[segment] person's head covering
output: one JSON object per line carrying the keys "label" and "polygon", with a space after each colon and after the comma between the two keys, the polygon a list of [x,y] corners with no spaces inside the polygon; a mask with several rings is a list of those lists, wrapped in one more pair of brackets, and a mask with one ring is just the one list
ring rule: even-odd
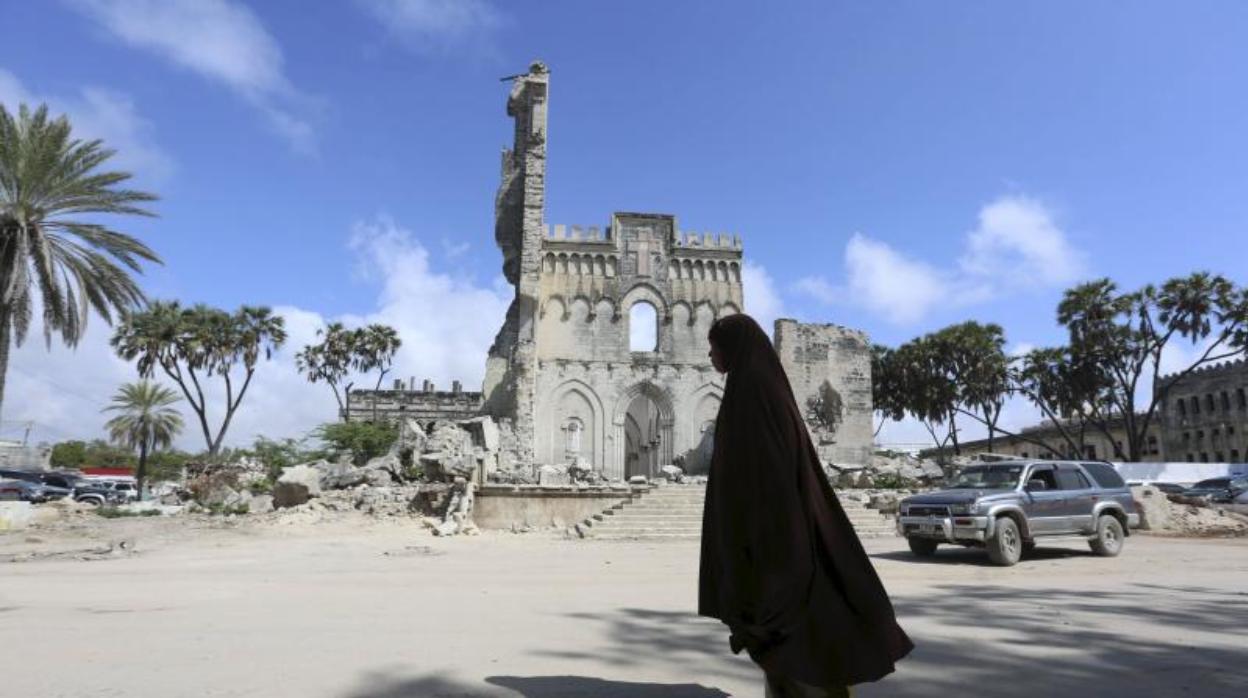
{"label": "person's head covering", "polygon": [[708,338],[718,349],[728,373],[725,389],[725,401],[729,401],[729,393],[736,393],[735,387],[743,382],[759,384],[767,388],[766,392],[775,399],[790,402],[794,401],[786,373],[770,339],[758,323],[749,315],[738,313],[722,317],[714,323],[708,333]]}
{"label": "person's head covering", "polygon": [[717,420],[704,514],[698,613],[720,619],[728,625],[734,650],[745,648],[766,672],[821,687],[840,686],[878,679],[894,670],[894,663],[913,647],[897,623],[891,604],[848,519],[828,483],[780,358],[764,330],[748,315],[734,314],[715,321],[708,334],[728,372]]}

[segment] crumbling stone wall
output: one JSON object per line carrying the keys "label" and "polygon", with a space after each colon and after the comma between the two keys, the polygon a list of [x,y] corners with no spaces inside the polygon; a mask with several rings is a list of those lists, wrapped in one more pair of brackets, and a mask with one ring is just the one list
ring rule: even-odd
{"label": "crumbling stone wall", "polygon": [[[741,268],[742,248],[739,237],[680,231],[671,214],[615,213],[606,229],[545,225],[544,206],[549,73],[542,63],[534,63],[527,74],[515,78],[506,109],[515,122],[514,145],[503,154],[502,178],[496,203],[496,240],[503,255],[504,273],[517,292],[488,357],[482,409],[503,427],[501,464],[579,463],[614,479],[631,474],[626,468],[626,443],[643,432],[650,458],[647,474],[704,446],[704,429],[717,412],[723,381],[708,365],[706,334],[715,318],[742,310]],[[635,353],[630,346],[630,310],[638,302],[655,308],[657,346]],[[637,400],[646,405],[649,424],[637,425]]]}
{"label": "crumbling stone wall", "polygon": [[350,421],[387,421],[393,423],[406,419],[433,420],[457,420],[471,418],[481,413],[484,400],[482,392],[464,392],[459,381],[454,381],[450,391],[438,391],[432,382],[427,380],[417,389],[414,377],[408,385],[396,379],[393,390],[351,390],[347,395],[347,413]]}
{"label": "crumbling stone wall", "polygon": [[[571,465],[615,480],[638,474],[656,477],[664,464],[683,464],[692,472],[704,470],[724,382],[709,364],[707,334],[715,319],[745,310],[742,285],[743,248],[739,236],[683,231],[669,214],[616,212],[606,227],[547,225],[544,218],[549,71],[536,61],[527,74],[515,77],[506,107],[515,124],[513,147],[503,152],[501,180],[496,203],[495,237],[503,257],[503,269],[516,294],[490,352],[483,387],[483,412],[497,420],[500,428],[499,470],[548,464]],[[870,457],[871,438],[869,358],[864,335],[840,328],[797,332],[795,322],[786,343],[802,401],[814,397],[811,415],[821,454],[831,461],[863,463]],[[634,308],[641,303],[653,307],[655,346],[630,347]]]}
{"label": "crumbling stone wall", "polygon": [[514,120],[514,147],[503,152],[501,180],[495,204],[496,223],[495,238],[502,253],[504,275],[515,288],[516,294],[508,310],[505,321],[489,352],[483,388],[486,413],[500,420],[508,420],[517,434],[515,460],[533,462],[532,439],[534,417],[533,386],[535,366],[534,335],[540,268],[540,248],[544,227],[548,70],[542,62],[533,62],[528,73],[515,79],[507,104],[507,112]]}
{"label": "crumbling stone wall", "polygon": [[775,345],[822,461],[829,464],[865,464],[871,461],[873,439],[870,346],[867,335],[863,332],[829,324],[808,324],[781,318],[775,325]]}

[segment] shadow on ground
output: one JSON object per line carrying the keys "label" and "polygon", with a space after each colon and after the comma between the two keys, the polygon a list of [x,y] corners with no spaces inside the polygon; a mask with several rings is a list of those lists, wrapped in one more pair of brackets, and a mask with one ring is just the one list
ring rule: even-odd
{"label": "shadow on ground", "polygon": [[[899,664],[898,673],[877,684],[862,686],[855,696],[905,698],[963,694],[975,686],[976,692],[1025,698],[1050,698],[1063,695],[1108,698],[1151,696],[1248,696],[1248,641],[1243,632],[1248,622],[1248,593],[1188,586],[1176,587],[1152,584],[1126,584],[1115,590],[993,585],[933,585],[919,595],[895,597],[898,616],[917,644],[916,652]],[[720,625],[689,613],[627,608],[596,614],[574,614],[581,622],[606,624],[607,647],[537,652],[547,658],[604,662],[613,667],[635,669],[641,677],[649,667],[683,665],[698,680],[711,685],[753,686],[758,680],[757,669],[747,660],[729,655]],[[1085,555],[1080,550],[1041,549],[1041,559]]]}
{"label": "shadow on ground", "polygon": [[[899,672],[877,684],[860,686],[854,693],[860,698],[913,698],[974,693],[1016,698],[1182,696],[1242,698],[1248,694],[1248,641],[1243,632],[1248,620],[1248,592],[1140,583],[1109,590],[993,585],[933,585],[920,594],[895,597],[899,619],[916,642],[916,651],[899,665]],[[716,698],[729,695],[751,695],[762,679],[752,662],[729,654],[720,624],[689,613],[626,607],[599,613],[571,614],[580,622],[597,626],[591,634],[604,639],[582,647],[561,648],[551,641],[529,652],[548,666],[551,659],[562,660],[575,673],[636,676],[688,676],[691,682],[676,684],[613,681],[583,676],[494,676],[472,686],[436,676],[412,678],[375,676],[344,698],[568,698],[576,695],[609,698]]]}
{"label": "shadow on ground", "polygon": [[864,686],[854,695],[902,698],[954,694],[974,685],[1018,698],[1062,696],[1096,696],[1100,698],[1137,698],[1141,696],[1197,696],[1210,698],[1248,695],[1248,677],[1241,667],[1248,665],[1248,643],[1242,633],[1248,618],[1248,595],[1213,589],[1127,583],[1116,590],[955,585],[937,585],[921,598],[906,597],[895,599],[898,615],[916,641],[916,651],[900,664],[898,673],[877,685]]}
{"label": "shadow on ground", "polygon": [[347,698],[591,698],[727,698],[731,695],[720,690],[692,683],[680,684],[668,684],[616,681],[580,676],[496,676],[485,678],[485,685],[474,685],[440,676],[413,678],[398,678],[373,675],[369,686],[348,694]]}
{"label": "shadow on ground", "polygon": [[[942,546],[935,555],[928,557],[920,557],[907,550],[899,550],[870,554],[872,558],[915,564],[944,565],[960,565],[990,567],[996,567],[989,559],[986,551],[981,548],[970,548]],[[1074,558],[1095,557],[1089,548],[1078,549],[1073,542],[1071,547],[1038,547],[1025,553],[1019,565],[1025,565],[1029,562],[1038,562]]]}

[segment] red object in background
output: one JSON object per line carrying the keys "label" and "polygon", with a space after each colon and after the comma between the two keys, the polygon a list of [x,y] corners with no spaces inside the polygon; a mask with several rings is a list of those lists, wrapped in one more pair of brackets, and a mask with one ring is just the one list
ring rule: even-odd
{"label": "red object in background", "polygon": [[85,467],[80,469],[82,475],[97,476],[133,476],[134,472],[131,468],[117,467]]}

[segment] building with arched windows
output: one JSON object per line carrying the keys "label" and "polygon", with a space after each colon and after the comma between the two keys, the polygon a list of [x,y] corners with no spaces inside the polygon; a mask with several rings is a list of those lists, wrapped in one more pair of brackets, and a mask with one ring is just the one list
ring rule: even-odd
{"label": "building with arched windows", "polygon": [[[605,227],[547,225],[545,215],[548,70],[535,62],[527,74],[515,78],[506,109],[515,122],[514,146],[503,152],[501,182],[496,201],[495,237],[503,256],[503,269],[516,294],[488,356],[482,397],[483,411],[506,425],[509,460],[520,463],[585,463],[612,479],[656,475],[662,465],[676,463],[695,473],[705,466],[710,434],[722,395],[723,379],[709,364],[707,333],[716,318],[743,311],[741,239],[737,236],[683,231],[672,214],[618,212]],[[866,335],[834,326],[805,325],[777,323],[777,344],[791,377],[799,402],[808,402],[824,456],[844,461],[863,462],[870,452],[870,379]]]}

